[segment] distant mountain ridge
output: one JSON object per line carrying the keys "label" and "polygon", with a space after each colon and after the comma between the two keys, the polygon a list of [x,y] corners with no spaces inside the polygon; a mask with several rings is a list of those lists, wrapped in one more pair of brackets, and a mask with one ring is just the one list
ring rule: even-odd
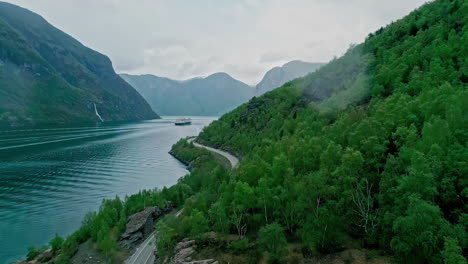
{"label": "distant mountain ridge", "polygon": [[121,74],[121,77],[141,93],[143,97],[147,100],[155,111],[162,115],[197,115],[218,116],[223,114],[246,102],[254,96],[259,95],[272,90],[295,78],[301,77],[319,68],[323,63],[312,63],[300,61],[292,61],[280,67],[276,67],[267,72],[260,83],[256,87],[252,87],[240,81],[235,79],[226,73],[221,72],[213,74],[207,77],[197,77],[186,80],[174,80],[149,74],[145,75],[137,75]]}
{"label": "distant mountain ridge", "polygon": [[135,75],[121,74],[121,77],[141,93],[144,98],[149,102],[153,109],[162,115],[196,115],[217,116],[229,111],[251,98],[254,93],[254,88],[233,78],[229,75],[225,73],[216,73],[204,78],[195,78],[183,81],[173,80],[168,78],[151,75]]}
{"label": "distant mountain ridge", "polygon": [[116,74],[108,57],[86,47],[70,36],[51,25],[42,17],[26,9],[8,3],[0,2],[0,125],[12,126],[42,124],[59,124],[92,121],[99,120],[94,106],[104,121],[137,120],[159,118],[139,93]]}
{"label": "distant mountain ridge", "polygon": [[321,67],[325,63],[316,63],[306,62],[298,60],[294,60],[287,63],[280,67],[275,67],[267,72],[264,76],[262,80],[256,86],[256,95],[260,95],[281,86],[287,82],[297,78],[302,77],[310,73],[315,71]]}

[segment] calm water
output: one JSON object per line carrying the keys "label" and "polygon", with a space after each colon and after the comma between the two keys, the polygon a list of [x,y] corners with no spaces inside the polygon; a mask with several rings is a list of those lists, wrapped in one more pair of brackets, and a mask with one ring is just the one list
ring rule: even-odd
{"label": "calm water", "polygon": [[167,153],[172,145],[181,137],[197,135],[212,119],[208,118],[192,118],[193,126],[175,127],[171,117],[163,120],[89,127],[60,128],[0,131],[0,264],[9,263],[23,257],[29,245],[44,245],[57,233],[64,236],[69,234],[78,228],[83,217],[87,212],[97,210],[102,199],[135,193],[139,190],[172,185],[187,172],[184,166]]}

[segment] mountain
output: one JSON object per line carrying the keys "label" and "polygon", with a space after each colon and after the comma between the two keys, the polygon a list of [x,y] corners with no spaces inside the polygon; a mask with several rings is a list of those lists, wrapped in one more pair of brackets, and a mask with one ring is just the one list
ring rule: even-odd
{"label": "mountain", "polygon": [[150,104],[155,111],[162,115],[195,115],[218,116],[223,114],[246,102],[252,97],[274,89],[293,79],[303,76],[318,69],[323,63],[312,63],[300,61],[292,61],[280,67],[276,67],[266,73],[261,82],[254,88],[244,83],[233,78],[225,73],[216,73],[205,78],[195,78],[184,81],[180,81],[152,75],[137,75],[121,74],[120,76],[135,88]]}
{"label": "mountain", "polygon": [[125,80],[141,93],[144,98],[149,102],[153,109],[162,115],[174,115],[178,116],[185,115],[194,115],[217,116],[225,113],[245,102],[253,96],[254,89],[246,84],[235,79],[225,73],[216,73],[204,78],[195,78],[184,81],[178,81],[152,75],[135,75],[121,74],[121,77]]}
{"label": "mountain", "polygon": [[92,121],[98,120],[97,111],[104,121],[140,120],[158,118],[149,105],[138,92],[124,81],[115,73],[109,58],[85,46],[70,36],[51,25],[40,16],[26,9],[0,1],[0,125],[12,126],[42,124],[59,124]]}
{"label": "mountain", "polygon": [[323,63],[313,63],[296,60],[287,63],[280,67],[276,67],[270,70],[266,73],[261,81],[256,86],[256,94],[260,95],[281,86],[287,82],[297,78],[302,77],[310,73],[315,71],[323,65]]}
{"label": "mountain", "polygon": [[143,210],[147,206],[170,204],[172,208],[183,208],[181,216],[163,218],[157,223],[158,234],[157,249],[160,259],[169,259],[182,238],[203,238],[189,243],[203,249],[196,257],[227,260],[231,263],[308,263],[336,261],[346,263],[466,263],[468,211],[468,147],[468,62],[467,58],[468,20],[468,2],[464,0],[436,0],[425,4],[405,17],[368,35],[364,43],[351,47],[344,56],[334,60],[316,71],[248,101],[204,128],[197,138],[197,142],[228,151],[242,158],[234,170],[225,168],[225,163],[183,138],[170,151],[194,169],[173,187],[138,193],[123,201],[119,199],[104,201],[99,213],[89,215],[81,228],[64,242],[60,257],[67,261],[87,239],[95,241],[100,250],[108,254],[117,248],[118,230],[122,230],[130,214]]}

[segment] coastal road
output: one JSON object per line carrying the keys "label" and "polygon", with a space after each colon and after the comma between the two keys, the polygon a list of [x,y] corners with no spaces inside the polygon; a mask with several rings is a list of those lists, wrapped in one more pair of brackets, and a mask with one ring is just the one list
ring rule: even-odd
{"label": "coastal road", "polygon": [[137,248],[135,252],[130,258],[125,261],[126,264],[147,264],[154,263],[155,259],[155,257],[154,252],[156,248],[155,245],[155,236],[153,232],[138,248]]}
{"label": "coastal road", "polygon": [[192,138],[188,140],[189,144],[190,142],[193,143],[196,147],[203,148],[204,148],[210,151],[221,155],[227,159],[228,159],[230,163],[232,168],[236,168],[237,167],[239,163],[239,159],[233,155],[225,151],[224,151],[210,147],[200,144],[194,141],[197,138]]}
{"label": "coastal road", "polygon": [[[154,233],[148,237],[137,249],[133,255],[124,262],[127,264],[147,264],[154,263],[155,257],[154,252],[156,248],[155,245],[155,237]],[[230,162],[232,168],[237,167],[239,163],[239,159],[231,154],[227,152],[217,149],[212,148],[198,143],[194,142],[195,138],[192,138],[187,141],[193,143],[196,147],[203,148],[223,156]],[[180,209],[174,216],[179,217],[182,213],[184,209]]]}

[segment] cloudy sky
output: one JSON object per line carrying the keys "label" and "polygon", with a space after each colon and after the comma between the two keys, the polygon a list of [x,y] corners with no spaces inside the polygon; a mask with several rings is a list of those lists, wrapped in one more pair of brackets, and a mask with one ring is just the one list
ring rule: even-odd
{"label": "cloudy sky", "polygon": [[144,74],[148,73],[175,79],[185,79],[197,76],[206,76],[212,73],[223,71],[249,84],[256,84],[268,69],[296,59],[314,62],[325,62],[344,53],[350,44],[362,42],[368,33],[401,17],[423,4],[425,0],[247,0],[6,0],[27,8],[43,16],[52,24],[76,38],[86,45],[109,56],[117,72],[137,74]]}

